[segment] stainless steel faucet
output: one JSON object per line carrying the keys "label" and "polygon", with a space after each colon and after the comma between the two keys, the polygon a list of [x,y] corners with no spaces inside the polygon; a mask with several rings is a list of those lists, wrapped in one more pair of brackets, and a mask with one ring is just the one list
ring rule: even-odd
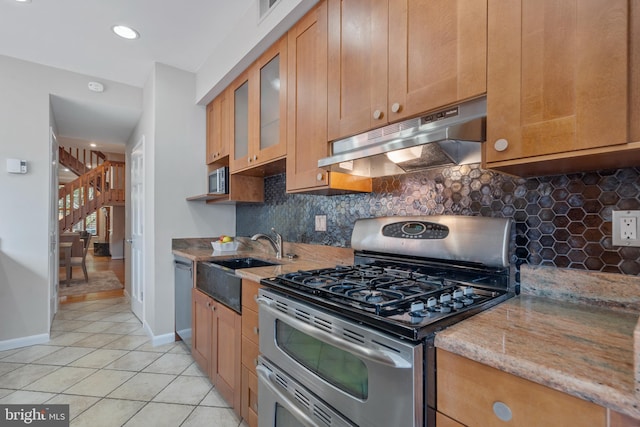
{"label": "stainless steel faucet", "polygon": [[282,258],[283,250],[283,242],[281,234],[277,233],[273,227],[271,230],[276,236],[275,240],[269,236],[265,234],[259,233],[252,236],[251,239],[252,241],[256,241],[261,238],[268,240],[270,242],[276,253],[276,258],[278,259]]}

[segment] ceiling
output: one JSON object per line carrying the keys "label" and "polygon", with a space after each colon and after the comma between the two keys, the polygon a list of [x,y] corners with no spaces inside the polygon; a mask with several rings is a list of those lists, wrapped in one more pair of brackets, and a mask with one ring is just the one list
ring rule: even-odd
{"label": "ceiling", "polygon": [[[195,73],[217,46],[216,42],[233,31],[235,25],[256,0],[54,0],[33,0],[23,3],[12,0],[0,0],[0,54],[24,60],[142,88],[156,62]],[[98,143],[101,151],[123,153],[125,145],[142,112],[82,103],[59,97],[52,97],[52,109],[60,140],[73,139],[77,143],[93,141]],[[138,40],[126,40],[114,35],[110,28],[118,23],[134,27],[141,34]]]}

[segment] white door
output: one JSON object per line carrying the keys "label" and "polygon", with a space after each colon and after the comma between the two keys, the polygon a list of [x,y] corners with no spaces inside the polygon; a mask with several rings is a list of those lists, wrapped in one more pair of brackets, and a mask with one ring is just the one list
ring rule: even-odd
{"label": "white door", "polygon": [[50,327],[54,316],[58,308],[59,257],[58,256],[58,222],[59,218],[58,195],[58,143],[52,128],[50,128],[50,198],[49,229],[49,268],[50,290],[50,308],[49,325]]}
{"label": "white door", "polygon": [[131,212],[130,216],[131,220],[131,292],[131,308],[134,314],[144,323],[144,257],[143,243],[144,209],[144,166],[143,161],[144,135],[132,150],[130,164]]}

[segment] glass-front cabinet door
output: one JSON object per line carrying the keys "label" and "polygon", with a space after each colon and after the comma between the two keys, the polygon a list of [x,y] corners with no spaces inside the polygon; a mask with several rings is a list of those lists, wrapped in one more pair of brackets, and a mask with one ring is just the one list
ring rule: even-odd
{"label": "glass-front cabinet door", "polygon": [[279,144],[280,130],[279,124],[280,118],[279,100],[280,90],[280,57],[278,54],[260,69],[260,150]]}
{"label": "glass-front cabinet door", "polygon": [[241,171],[276,160],[286,157],[287,113],[287,40],[286,36],[273,45],[247,70],[243,76],[234,82],[233,119],[232,131],[234,135],[233,139],[234,151],[230,162],[231,172]]}
{"label": "glass-front cabinet door", "polygon": [[245,72],[233,82],[229,91],[231,104],[230,109],[232,113],[230,126],[232,147],[230,155],[229,164],[231,171],[242,169],[248,164],[249,146],[249,96],[250,82],[248,78],[248,73]]}

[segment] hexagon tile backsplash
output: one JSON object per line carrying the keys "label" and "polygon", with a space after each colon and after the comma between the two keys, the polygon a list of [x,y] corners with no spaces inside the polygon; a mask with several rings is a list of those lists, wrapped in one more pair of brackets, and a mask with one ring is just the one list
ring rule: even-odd
{"label": "hexagon tile backsplash", "polygon": [[[465,165],[374,179],[374,193],[329,196],[285,194],[285,174],[267,178],[265,182],[265,204],[237,205],[237,235],[248,236],[260,232],[269,232],[272,226],[288,241],[348,247],[353,224],[357,218],[384,216],[433,215],[467,215],[514,218],[515,224],[515,256],[518,263],[552,266],[636,275],[640,274],[640,248],[614,247],[611,240],[611,210],[640,210],[640,168],[632,168],[533,178],[517,178],[482,169],[477,165]],[[315,215],[327,215],[327,232],[314,232]]]}

